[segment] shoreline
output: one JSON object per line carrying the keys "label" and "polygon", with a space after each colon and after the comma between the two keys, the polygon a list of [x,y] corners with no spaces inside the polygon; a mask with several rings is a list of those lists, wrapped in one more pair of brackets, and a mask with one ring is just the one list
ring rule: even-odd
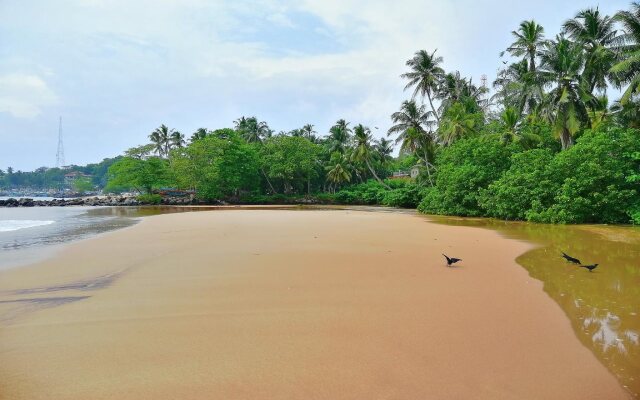
{"label": "shoreline", "polygon": [[[619,383],[577,339],[561,309],[542,291],[542,283],[534,279],[514,259],[533,246],[482,228],[445,227],[407,213],[368,213],[364,210],[335,210],[326,215],[298,211],[256,212],[248,209],[240,213],[185,213],[146,218],[139,224],[69,244],[51,260],[0,274],[0,301],[20,300],[17,289],[40,288],[36,297],[44,304],[53,292],[56,297],[81,298],[60,306],[48,304],[0,328],[0,353],[10,358],[0,365],[0,382],[13,382],[0,390],[17,398],[40,398],[18,367],[34,363],[33,380],[46,379],[45,387],[64,398],[91,398],[181,397],[210,392],[213,398],[254,398],[259,393],[271,393],[265,397],[362,398],[385,392],[402,397],[431,396],[441,398],[628,398]],[[114,368],[114,356],[91,345],[99,343],[123,357],[125,349],[143,358],[137,361],[125,356],[135,378],[155,383],[151,386],[120,375]],[[465,260],[460,268],[444,268],[438,252],[449,247]],[[95,259],[116,244],[124,249],[110,264]],[[72,387],[64,386],[70,372],[92,379]],[[175,378],[164,373],[155,362],[176,364]],[[91,264],[61,269],[65,260],[72,258]],[[104,286],[94,280],[119,271],[120,276]],[[280,227],[279,235],[265,235],[265,227]],[[201,392],[190,391],[178,378],[188,382]],[[347,365],[351,367],[337,371],[329,365]],[[155,337],[154,344],[146,344],[143,337]],[[6,345],[19,351],[5,354]],[[48,327],[51,335],[43,335],[41,327]],[[77,368],[90,362],[88,372]],[[66,284],[68,289],[46,291]],[[196,343],[180,340],[186,334]],[[59,365],[61,355],[70,364]],[[523,307],[532,315],[521,315]]]}

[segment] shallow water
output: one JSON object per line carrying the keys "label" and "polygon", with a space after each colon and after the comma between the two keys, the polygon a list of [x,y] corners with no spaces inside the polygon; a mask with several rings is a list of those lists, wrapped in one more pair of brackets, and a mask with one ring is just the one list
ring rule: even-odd
{"label": "shallow water", "polygon": [[[580,341],[594,353],[631,393],[636,398],[640,398],[640,228],[628,226],[582,225],[550,225],[480,219],[428,216],[429,220],[447,225],[480,227],[494,230],[506,237],[535,243],[539,246],[518,257],[516,261],[526,269],[532,277],[543,282],[545,292],[554,299],[567,315]],[[600,263],[593,273],[565,261],[561,256],[562,251],[581,260],[585,264]]]}

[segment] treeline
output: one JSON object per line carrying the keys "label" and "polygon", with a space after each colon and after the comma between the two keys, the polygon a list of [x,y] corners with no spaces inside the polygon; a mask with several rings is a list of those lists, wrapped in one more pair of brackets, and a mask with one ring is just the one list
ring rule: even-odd
{"label": "treeline", "polygon": [[[477,84],[457,71],[444,71],[442,57],[422,49],[406,62],[408,70],[402,77],[412,94],[391,117],[393,124],[387,133],[394,138],[374,140],[370,128],[340,120],[320,137],[311,124],[289,132],[275,133],[266,122],[243,117],[236,121],[233,129],[198,130],[189,138],[163,125],[150,135],[151,144],[127,151],[125,158],[110,168],[109,190],[135,189],[148,192],[163,186],[193,189],[202,200],[257,198],[319,194],[327,201],[418,207],[422,212],[563,223],[594,222],[621,223],[640,222],[639,174],[640,166],[639,130],[640,126],[640,4],[632,3],[629,9],[608,17],[595,8],[582,10],[564,23],[560,35],[547,39],[544,28],[532,20],[523,22],[512,34],[515,41],[502,53],[502,67],[490,89],[486,79]],[[421,172],[415,181],[398,182],[385,180],[394,170],[406,170],[417,165]],[[621,92],[620,98],[608,97],[613,87]],[[393,145],[399,145],[400,156],[391,157]]]}
{"label": "treeline", "polygon": [[89,164],[82,166],[74,165],[68,166],[66,169],[41,167],[33,171],[25,172],[19,170],[15,171],[11,166],[4,170],[0,169],[0,189],[23,189],[27,188],[36,190],[61,189],[65,187],[65,183],[64,176],[71,171],[77,171],[87,175],[91,175],[90,185],[97,188],[103,188],[107,183],[108,175],[107,177],[108,169],[114,162],[118,161],[122,157],[108,158],[99,163]]}

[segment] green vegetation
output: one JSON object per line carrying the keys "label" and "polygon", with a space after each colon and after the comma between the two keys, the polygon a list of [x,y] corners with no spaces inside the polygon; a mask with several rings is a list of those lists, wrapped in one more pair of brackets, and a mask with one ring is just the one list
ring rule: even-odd
{"label": "green vegetation", "polygon": [[[186,140],[183,134],[162,124],[148,135],[151,143],[128,150],[124,155],[79,171],[93,175],[93,184],[109,191],[134,191],[151,194],[162,188],[193,190],[198,201],[225,201],[251,203],[283,203],[310,202],[381,205],[414,208],[426,213],[490,217],[556,223],[640,223],[640,13],[640,3],[632,3],[629,9],[612,16],[603,15],[597,8],[584,9],[563,24],[561,33],[552,39],[545,36],[545,29],[533,20],[523,21],[512,34],[513,42],[502,54],[501,67],[491,88],[485,77],[478,83],[456,71],[446,71],[444,61],[435,51],[419,50],[406,62],[407,72],[401,75],[411,96],[392,115],[388,138],[374,138],[375,129],[340,119],[322,137],[311,124],[277,134],[264,120],[244,116],[234,121],[233,127],[211,131],[201,127]],[[36,186],[64,180],[60,170],[47,169],[34,173],[0,172],[0,186],[10,187],[30,178]],[[392,157],[393,143],[400,149],[398,157]],[[408,178],[408,170],[419,171],[418,177]]]}

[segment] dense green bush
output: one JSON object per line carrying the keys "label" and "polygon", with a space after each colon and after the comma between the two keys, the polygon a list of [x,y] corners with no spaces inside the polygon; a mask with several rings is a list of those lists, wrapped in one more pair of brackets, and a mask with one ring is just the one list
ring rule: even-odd
{"label": "dense green bush", "polygon": [[556,155],[549,165],[546,173],[552,181],[557,182],[557,189],[549,186],[553,191],[553,199],[550,205],[537,200],[526,214],[527,219],[533,221],[559,223],[584,223],[589,222],[612,223],[627,223],[637,221],[640,204],[638,177],[640,173],[640,131],[631,129],[611,128],[604,131],[586,131],[573,147]]}
{"label": "dense green bush", "polygon": [[481,190],[479,202],[486,215],[503,219],[525,219],[527,211],[531,209],[533,203],[537,202],[541,204],[549,205],[553,199],[553,191],[557,186],[547,167],[553,159],[553,153],[546,149],[534,149],[511,155],[511,167],[497,180],[489,184],[488,188]]}
{"label": "dense green bush", "polygon": [[138,196],[137,195],[137,200],[142,203],[144,204],[148,204],[155,205],[160,204],[162,200],[162,196],[158,194],[154,194],[146,193],[147,194],[142,194]]}
{"label": "dense green bush", "polygon": [[424,196],[424,189],[415,184],[407,184],[406,186],[391,190],[386,192],[382,200],[382,204],[387,206],[405,208],[416,208]]}
{"label": "dense green bush", "polygon": [[418,207],[420,211],[427,213],[467,216],[480,216],[486,214],[481,206],[479,200],[481,190],[500,177],[503,171],[509,168],[511,153],[519,149],[515,144],[505,145],[495,136],[482,136],[473,138],[459,140],[452,145],[443,149],[436,158],[437,171],[435,187],[427,190],[425,196]]}

